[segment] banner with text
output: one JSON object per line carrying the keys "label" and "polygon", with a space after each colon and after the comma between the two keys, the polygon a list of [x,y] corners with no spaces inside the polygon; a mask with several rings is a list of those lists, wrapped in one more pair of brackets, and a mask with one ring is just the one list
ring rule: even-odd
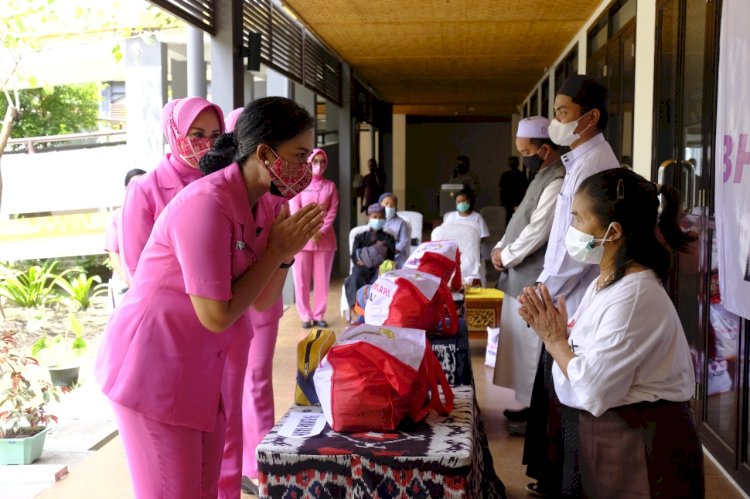
{"label": "banner with text", "polygon": [[717,106],[716,155],[715,215],[716,219],[719,266],[719,282],[722,300],[726,309],[750,320],[750,32],[747,28],[747,21],[750,17],[750,3],[746,0],[724,0],[722,10]]}

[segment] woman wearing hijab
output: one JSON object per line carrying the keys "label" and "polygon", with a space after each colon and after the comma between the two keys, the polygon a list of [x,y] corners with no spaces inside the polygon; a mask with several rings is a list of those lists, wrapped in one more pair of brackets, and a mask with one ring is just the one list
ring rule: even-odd
{"label": "woman wearing hijab", "polygon": [[313,119],[306,110],[287,98],[263,98],[249,104],[234,133],[219,136],[211,153],[222,160],[210,162],[215,172],[186,186],[162,211],[141,257],[130,290],[110,320],[98,354],[96,373],[105,395],[112,401],[121,437],[125,447],[136,498],[167,497],[191,498],[216,497],[224,441],[225,411],[222,396],[222,380],[227,353],[237,335],[247,334],[247,309],[265,310],[277,301],[295,255],[322,226],[323,211],[311,204],[291,216],[283,206],[278,215],[268,193],[289,198],[310,183],[310,168],[306,160],[313,146]]}
{"label": "woman wearing hijab", "polygon": [[[302,321],[302,328],[321,327],[325,328],[329,326],[324,318],[327,306],[330,278],[334,256],[337,246],[336,236],[333,230],[333,223],[337,215],[338,203],[338,194],[334,182],[325,178],[324,173],[328,164],[328,157],[323,149],[315,148],[308,159],[312,165],[313,179],[309,187],[289,201],[290,212],[294,213],[310,203],[314,203],[327,211],[321,231],[312,238],[295,258],[293,270],[297,311]],[[310,307],[310,284],[312,279],[315,283],[314,292],[314,311]]]}
{"label": "woman wearing hijab", "polygon": [[120,243],[120,254],[129,278],[132,278],[155,221],[168,202],[187,185],[203,176],[198,168],[199,160],[211,147],[215,139],[224,131],[222,110],[218,107],[200,96],[183,99],[175,99],[166,104],[162,112],[162,128],[170,149],[154,170],[145,175],[128,188],[122,210],[122,219]]}

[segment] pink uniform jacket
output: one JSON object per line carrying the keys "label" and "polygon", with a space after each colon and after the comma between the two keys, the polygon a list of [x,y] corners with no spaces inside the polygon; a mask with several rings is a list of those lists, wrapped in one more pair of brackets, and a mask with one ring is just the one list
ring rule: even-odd
{"label": "pink uniform jacket", "polygon": [[337,247],[337,240],[333,228],[333,223],[336,217],[339,201],[336,186],[333,181],[323,178],[318,179],[314,179],[306,189],[289,201],[290,213],[294,213],[310,203],[316,203],[325,209],[326,213],[321,231],[322,235],[317,244],[311,240],[304,246],[303,251],[336,251]]}
{"label": "pink uniform jacket", "polygon": [[185,165],[179,161],[170,153],[165,156],[155,170],[148,173],[142,177],[131,182],[128,188],[122,211],[122,222],[120,226],[120,254],[129,277],[132,279],[140,257],[156,220],[169,201],[173,199],[185,186],[202,177],[202,173],[198,170]]}
{"label": "pink uniform jacket", "polygon": [[250,267],[265,250],[269,231],[279,204],[269,193],[260,198],[254,218],[248,204],[246,188],[239,165],[232,165],[188,185],[166,207],[154,226],[153,233],[144,250],[130,290],[111,317],[97,357],[96,376],[104,392],[112,401],[164,423],[187,426],[205,432],[214,431],[219,407],[221,383],[226,354],[235,334],[247,334],[247,313],[220,335],[206,330],[197,319],[189,294],[217,300],[228,300],[232,297],[231,284]]}

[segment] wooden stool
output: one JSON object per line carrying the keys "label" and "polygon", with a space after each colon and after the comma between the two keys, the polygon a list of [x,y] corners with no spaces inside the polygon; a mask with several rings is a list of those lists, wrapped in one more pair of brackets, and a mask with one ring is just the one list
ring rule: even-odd
{"label": "wooden stool", "polygon": [[504,294],[502,291],[492,288],[470,288],[465,295],[466,322],[469,333],[481,332],[486,333],[486,327],[499,327],[501,315],[501,311]]}

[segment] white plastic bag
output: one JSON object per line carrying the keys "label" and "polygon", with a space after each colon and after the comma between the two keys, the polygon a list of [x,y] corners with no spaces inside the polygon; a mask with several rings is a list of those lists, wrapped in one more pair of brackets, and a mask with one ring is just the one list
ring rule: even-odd
{"label": "white plastic bag", "polygon": [[497,350],[499,340],[500,332],[500,328],[495,328],[487,327],[487,344],[485,358],[485,365],[491,367],[495,367],[496,362]]}

